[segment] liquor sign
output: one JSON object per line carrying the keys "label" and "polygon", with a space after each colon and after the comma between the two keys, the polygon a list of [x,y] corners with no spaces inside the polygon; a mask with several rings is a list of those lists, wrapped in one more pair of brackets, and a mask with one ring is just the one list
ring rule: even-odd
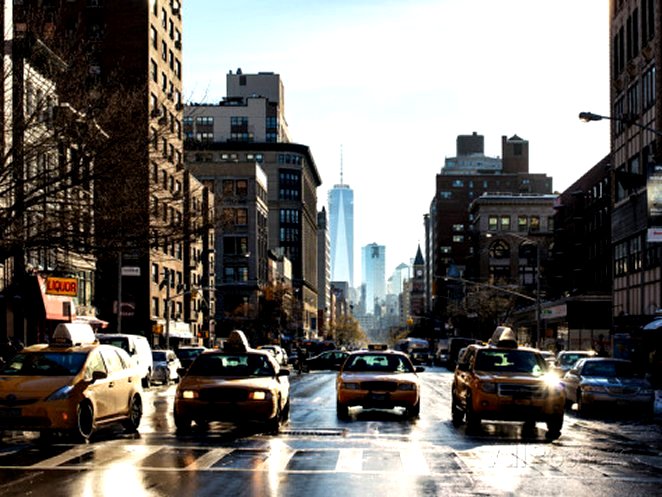
{"label": "liquor sign", "polygon": [[661,242],[660,235],[662,231],[662,171],[660,166],[655,166],[647,181],[647,189],[648,227],[647,242]]}
{"label": "liquor sign", "polygon": [[78,296],[78,278],[46,277],[46,295],[58,295],[76,297]]}

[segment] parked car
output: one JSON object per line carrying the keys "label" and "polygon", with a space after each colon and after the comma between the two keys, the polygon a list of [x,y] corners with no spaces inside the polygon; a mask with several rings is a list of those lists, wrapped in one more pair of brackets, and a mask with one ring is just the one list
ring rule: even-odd
{"label": "parked car", "polygon": [[289,418],[290,402],[289,369],[280,367],[271,352],[251,349],[243,333],[236,330],[231,332],[222,350],[208,350],[199,354],[185,373],[177,388],[174,404],[174,420],[178,431],[188,431],[193,421],[199,426],[203,426],[212,421],[226,421],[238,423],[264,423],[269,432],[275,433],[279,431],[280,424]]}
{"label": "parked car", "polygon": [[575,365],[581,358],[594,357],[598,354],[594,351],[580,350],[565,350],[558,353],[555,363],[555,369],[558,374],[562,376],[575,366]]}
{"label": "parked car", "polygon": [[269,344],[270,345],[262,345],[257,347],[258,350],[266,350],[272,353],[276,359],[277,362],[282,366],[287,366],[288,362],[288,357],[286,352],[281,346]]}
{"label": "parked car", "polygon": [[135,365],[126,351],[112,345],[100,344],[89,324],[61,323],[54,331],[50,344],[40,344],[29,346],[16,354],[0,369],[0,430],[14,430],[37,431],[46,436],[58,432],[66,433],[85,442],[99,427],[113,423],[121,423],[127,431],[134,432],[138,429],[143,412],[141,379],[143,374]]}
{"label": "parked car", "polygon": [[174,350],[174,352],[180,361],[182,369],[187,369],[192,363],[197,356],[208,349],[203,346],[181,346]]}
{"label": "parked car", "polygon": [[328,350],[330,351],[325,351],[317,355],[306,359],[305,366],[307,370],[338,370],[341,365],[342,365],[349,354],[348,352],[340,350]]}
{"label": "parked car", "polygon": [[538,350],[518,347],[512,332],[505,331],[492,341],[492,345],[482,345],[474,344],[467,346],[459,358],[455,372],[451,390],[452,400],[451,412],[453,423],[457,426],[466,421],[468,429],[476,429],[480,427],[482,420],[523,421],[525,430],[531,430],[537,421],[544,421],[547,425],[547,437],[551,439],[560,436],[564,418],[565,398],[563,388],[557,376],[550,373],[543,357]]}
{"label": "parked car", "polygon": [[646,413],[653,414],[655,397],[653,388],[643,375],[637,371],[632,361],[622,359],[595,357],[580,359],[571,370],[566,373],[563,379],[566,397],[568,404],[577,403],[577,408],[580,413],[584,413],[599,405],[606,407],[626,407],[635,411],[642,410]]}
{"label": "parked car", "polygon": [[171,350],[152,350],[153,366],[151,381],[167,385],[171,382],[178,382],[180,377],[178,371],[182,367],[180,362],[175,353]]}
{"label": "parked car", "polygon": [[132,334],[106,333],[96,335],[99,341],[104,344],[113,345],[123,349],[128,353],[136,367],[141,371],[142,386],[147,389],[150,385],[153,366],[152,351],[148,341],[144,336]]}
{"label": "parked car", "polygon": [[336,381],[336,409],[338,419],[344,420],[349,418],[349,408],[357,405],[365,409],[392,409],[396,407],[404,407],[406,416],[418,417],[420,412],[420,380],[417,373],[425,371],[423,366],[414,367],[408,355],[400,351],[390,350],[379,351],[375,350],[353,352],[349,354],[339,371]]}

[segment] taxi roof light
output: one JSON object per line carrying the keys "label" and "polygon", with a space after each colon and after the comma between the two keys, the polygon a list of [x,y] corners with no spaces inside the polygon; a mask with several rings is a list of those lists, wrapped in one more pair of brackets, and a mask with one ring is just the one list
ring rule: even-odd
{"label": "taxi roof light", "polygon": [[97,338],[92,327],[86,323],[59,323],[55,329],[52,336],[51,345],[65,347],[88,344],[92,344],[97,342]]}
{"label": "taxi roof light", "polygon": [[498,326],[495,330],[493,334],[488,343],[491,346],[499,347],[516,348],[518,347],[516,336],[515,332],[510,327],[504,326]]}
{"label": "taxi roof light", "polygon": [[232,330],[224,344],[224,351],[231,352],[245,352],[249,350],[250,346],[247,338],[245,334],[242,330]]}

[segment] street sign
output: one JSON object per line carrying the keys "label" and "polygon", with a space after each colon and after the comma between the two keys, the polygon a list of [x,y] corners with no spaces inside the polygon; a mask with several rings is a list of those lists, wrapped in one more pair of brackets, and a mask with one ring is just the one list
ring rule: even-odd
{"label": "street sign", "polygon": [[140,276],[141,272],[140,267],[130,266],[123,266],[121,270],[122,277],[123,276]]}

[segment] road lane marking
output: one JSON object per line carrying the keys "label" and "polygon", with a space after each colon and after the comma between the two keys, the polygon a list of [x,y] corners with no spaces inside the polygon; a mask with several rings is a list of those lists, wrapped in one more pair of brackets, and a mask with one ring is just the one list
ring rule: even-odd
{"label": "road lane marking", "polygon": [[362,471],[363,467],[363,449],[350,448],[348,449],[339,449],[339,455],[335,470],[337,472],[341,472],[358,473]]}

